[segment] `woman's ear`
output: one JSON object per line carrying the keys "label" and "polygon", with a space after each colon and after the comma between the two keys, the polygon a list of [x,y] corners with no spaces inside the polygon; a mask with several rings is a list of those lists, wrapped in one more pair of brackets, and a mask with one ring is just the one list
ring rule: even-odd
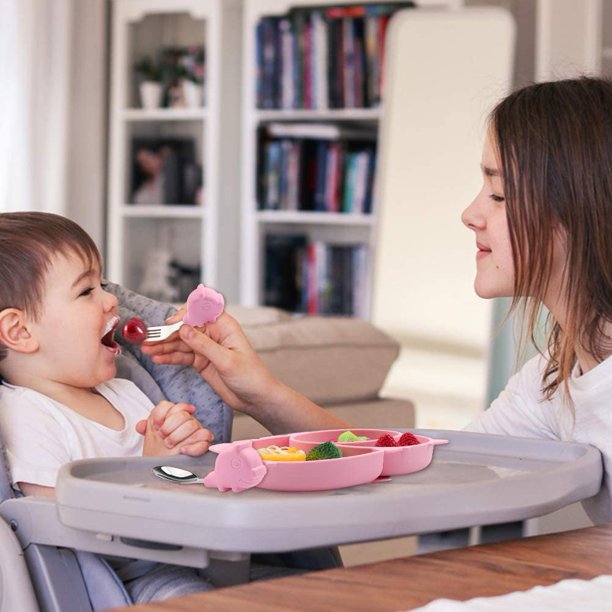
{"label": "woman's ear", "polygon": [[30,331],[27,318],[24,311],[14,308],[6,308],[0,312],[0,342],[7,348],[16,352],[25,353],[32,353],[38,349],[38,342],[34,337]]}

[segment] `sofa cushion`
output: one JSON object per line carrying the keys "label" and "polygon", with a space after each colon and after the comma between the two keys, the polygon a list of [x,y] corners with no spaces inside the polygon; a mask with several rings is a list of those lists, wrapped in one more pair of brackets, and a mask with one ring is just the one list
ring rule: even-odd
{"label": "sofa cushion", "polygon": [[399,351],[400,344],[365,320],[343,317],[329,317],[311,316],[296,318],[292,317],[269,324],[251,326],[243,325],[245,332],[256,351],[278,378],[319,404],[329,404],[375,398],[382,385],[389,370]]}
{"label": "sofa cushion", "polygon": [[275,307],[260,306],[254,307],[250,307],[233,304],[228,304],[225,309],[231,315],[238,320],[243,328],[270,325],[285,321],[292,320],[292,315],[288,312]]}

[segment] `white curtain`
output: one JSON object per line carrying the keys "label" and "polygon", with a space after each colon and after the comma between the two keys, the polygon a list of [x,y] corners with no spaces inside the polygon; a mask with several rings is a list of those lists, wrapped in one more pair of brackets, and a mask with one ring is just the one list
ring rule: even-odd
{"label": "white curtain", "polygon": [[69,108],[73,0],[0,0],[0,211],[17,210],[39,210],[61,213],[66,212],[66,178]]}

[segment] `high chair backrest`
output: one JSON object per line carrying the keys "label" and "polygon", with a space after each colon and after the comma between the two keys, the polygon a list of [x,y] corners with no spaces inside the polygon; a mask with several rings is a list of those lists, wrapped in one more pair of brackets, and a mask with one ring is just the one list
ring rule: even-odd
{"label": "high chair backrest", "polygon": [[[232,411],[218,396],[193,368],[155,364],[150,358],[142,353],[138,345],[129,344],[118,331],[116,338],[122,349],[122,355],[117,359],[118,377],[131,379],[155,404],[164,399],[176,402],[188,402],[196,407],[195,415],[205,428],[213,432],[215,442],[230,441],[232,424]],[[138,317],[148,325],[160,325],[176,310],[174,305],[153,300],[109,282],[105,288],[119,298],[120,330],[127,319]]]}
{"label": "high chair backrest", "polygon": [[15,497],[15,492],[12,487],[11,482],[9,466],[6,449],[2,435],[0,431],[0,501],[2,501]]}

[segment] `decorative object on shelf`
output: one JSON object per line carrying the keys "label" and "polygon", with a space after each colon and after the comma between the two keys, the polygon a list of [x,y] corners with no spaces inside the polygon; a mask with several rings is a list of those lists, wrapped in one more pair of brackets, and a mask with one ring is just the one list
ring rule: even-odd
{"label": "decorative object on shelf", "polygon": [[172,253],[166,249],[156,247],[148,252],[142,281],[138,289],[139,293],[160,301],[173,302],[179,300],[179,293],[176,287],[172,283]]}
{"label": "decorative object on shelf", "polygon": [[158,108],[162,105],[163,93],[162,75],[163,75],[162,67],[150,56],[144,56],[134,64],[134,68],[135,72],[140,75],[142,80],[139,84],[139,89],[141,105],[145,109],[154,109]]}
{"label": "decorative object on shelf", "polygon": [[135,204],[196,204],[202,181],[201,167],[195,161],[195,145],[192,138],[169,138],[139,137],[132,140],[132,179],[130,201]]}
{"label": "decorative object on shelf", "polygon": [[203,103],[203,86],[195,82],[188,79],[182,79],[181,82],[185,107],[190,108],[194,108],[201,107]]}
{"label": "decorative object on shelf", "polygon": [[176,46],[163,48],[161,52],[162,64],[166,73],[167,101],[168,107],[177,108],[185,107],[190,108],[202,107],[204,95],[205,54],[203,45],[193,45],[188,47]]}

